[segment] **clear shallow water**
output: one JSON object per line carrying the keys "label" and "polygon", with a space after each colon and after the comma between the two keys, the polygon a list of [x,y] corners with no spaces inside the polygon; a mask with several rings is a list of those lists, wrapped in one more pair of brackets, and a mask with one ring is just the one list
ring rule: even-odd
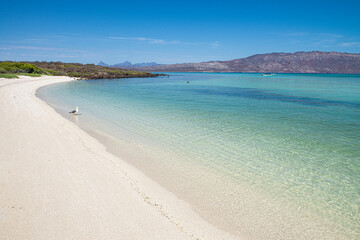
{"label": "clear shallow water", "polygon": [[263,77],[258,74],[218,73],[178,73],[166,78],[102,80],[79,81],[48,86],[39,90],[38,94],[62,113],[79,105],[82,115],[72,119],[81,126],[114,137],[111,148],[118,154],[188,202],[205,218],[217,226],[236,234],[244,234],[256,239],[358,239],[360,235],[360,75],[294,74],[279,74],[274,77]]}

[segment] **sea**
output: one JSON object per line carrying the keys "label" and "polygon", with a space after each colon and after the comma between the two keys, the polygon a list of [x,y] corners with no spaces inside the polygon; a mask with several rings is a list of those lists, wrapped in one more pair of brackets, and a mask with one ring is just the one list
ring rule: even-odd
{"label": "sea", "polygon": [[[269,78],[257,73],[167,73],[168,76],[153,78],[107,79],[75,81],[50,85],[39,89],[36,94],[66,118],[77,124],[105,145],[109,151],[137,168],[191,206],[198,214],[215,226],[238,236],[245,236],[250,239],[360,239],[360,75],[322,74],[278,74]],[[73,116],[69,112],[79,106],[79,115]]]}

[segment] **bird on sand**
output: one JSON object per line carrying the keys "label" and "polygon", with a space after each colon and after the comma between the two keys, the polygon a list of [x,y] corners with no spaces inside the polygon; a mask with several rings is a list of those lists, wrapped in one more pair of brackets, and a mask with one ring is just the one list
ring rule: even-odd
{"label": "bird on sand", "polygon": [[74,110],[68,113],[72,113],[74,115],[78,113],[79,108],[77,107],[76,106],[75,110]]}

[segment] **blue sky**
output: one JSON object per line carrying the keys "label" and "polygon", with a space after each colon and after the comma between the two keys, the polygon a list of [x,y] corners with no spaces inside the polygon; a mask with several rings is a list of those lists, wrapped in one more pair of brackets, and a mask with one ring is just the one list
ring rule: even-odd
{"label": "blue sky", "polygon": [[259,53],[309,51],[315,50],[360,53],[360,1],[306,1],[226,1],[187,1],[74,1],[46,1],[0,0],[0,60],[37,60],[91,63],[102,61],[112,64],[128,60],[132,62],[147,62],[170,63],[193,62],[216,60],[227,60],[244,57]]}

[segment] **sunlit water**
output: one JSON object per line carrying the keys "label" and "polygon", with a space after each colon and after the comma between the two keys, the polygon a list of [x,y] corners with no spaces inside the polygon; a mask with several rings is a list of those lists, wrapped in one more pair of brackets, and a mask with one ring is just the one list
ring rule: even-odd
{"label": "sunlit water", "polygon": [[39,90],[38,94],[63,114],[79,105],[81,116],[67,116],[86,129],[90,130],[108,143],[109,150],[117,154],[193,206],[194,210],[214,225],[233,233],[256,239],[360,239],[360,75],[294,74],[279,74],[274,77],[263,77],[259,74],[178,73],[163,78],[100,80],[77,81],[48,86]]}

